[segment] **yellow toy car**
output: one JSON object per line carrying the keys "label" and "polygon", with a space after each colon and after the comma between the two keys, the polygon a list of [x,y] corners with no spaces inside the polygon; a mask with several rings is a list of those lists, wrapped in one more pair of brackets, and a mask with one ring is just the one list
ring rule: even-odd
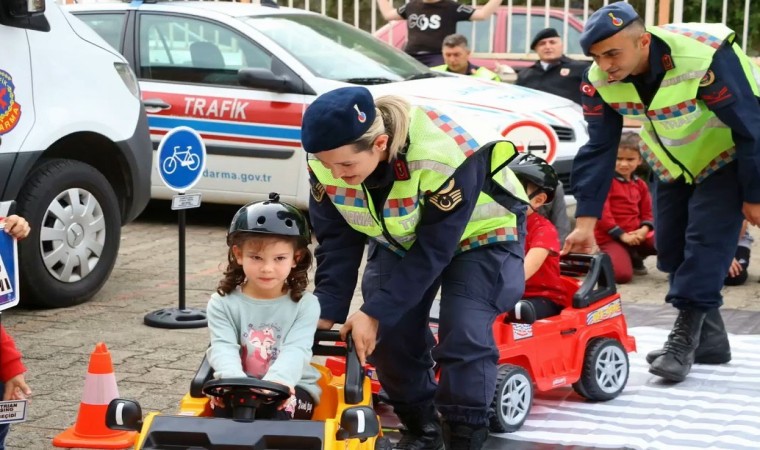
{"label": "yellow toy car", "polygon": [[[365,375],[357,357],[350,336],[345,345],[323,344],[340,341],[339,332],[318,330],[315,336],[314,356],[346,356],[345,376],[335,376],[324,366],[313,364],[322,374],[318,383],[322,393],[311,420],[279,420],[253,419],[257,407],[261,404],[285,399],[290,394],[287,387],[253,378],[213,379],[213,372],[205,357],[192,382],[190,390],[181,400],[178,414],[168,415],[152,412],[143,419],[140,404],[135,401],[118,398],[110,401],[105,422],[110,429],[140,432],[134,450],[163,449],[201,450],[266,449],[310,450],[390,450],[392,445],[388,438],[382,436],[379,419],[372,407],[370,380]],[[233,419],[213,417],[208,395],[222,397],[227,405],[233,405]]]}

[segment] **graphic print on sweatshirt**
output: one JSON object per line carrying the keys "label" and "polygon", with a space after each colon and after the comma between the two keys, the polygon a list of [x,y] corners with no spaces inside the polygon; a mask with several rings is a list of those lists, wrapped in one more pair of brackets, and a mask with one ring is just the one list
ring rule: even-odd
{"label": "graphic print on sweatshirt", "polygon": [[241,341],[243,344],[243,370],[250,376],[261,378],[266,374],[270,366],[276,359],[279,352],[279,341],[281,337],[281,332],[280,327],[272,324],[264,324],[260,328],[256,328],[250,323],[247,330],[243,332]]}

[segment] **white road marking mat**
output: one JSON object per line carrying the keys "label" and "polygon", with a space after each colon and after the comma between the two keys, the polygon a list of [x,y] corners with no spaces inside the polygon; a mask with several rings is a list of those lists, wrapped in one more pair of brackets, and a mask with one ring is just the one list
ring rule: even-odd
{"label": "white road marking mat", "polygon": [[649,373],[645,358],[646,352],[661,347],[667,336],[668,330],[650,327],[636,327],[628,330],[637,340],[637,353],[629,354],[631,369],[628,384],[619,397],[610,401],[595,403],[586,401],[568,387],[536,395],[530,416],[518,432],[507,434],[492,434],[493,438],[503,437],[512,440],[551,444],[638,449],[716,449],[757,450],[760,446],[760,335],[730,335],[733,360],[726,365],[694,365],[685,382],[673,384]]}

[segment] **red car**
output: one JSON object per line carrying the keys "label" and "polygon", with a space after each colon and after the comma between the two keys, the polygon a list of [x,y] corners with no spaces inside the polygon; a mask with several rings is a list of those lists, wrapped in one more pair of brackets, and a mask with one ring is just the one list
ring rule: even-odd
{"label": "red car", "polygon": [[[627,384],[630,366],[627,353],[636,351],[635,338],[628,334],[620,296],[617,292],[610,260],[606,254],[592,255],[569,255],[562,259],[562,279],[568,293],[572,298],[573,306],[565,309],[558,315],[538,320],[533,323],[513,323],[506,320],[506,314],[500,315],[493,324],[493,332],[500,353],[496,391],[493,399],[490,429],[494,432],[512,432],[518,430],[527,418],[532,405],[534,389],[541,392],[569,385],[581,396],[593,401],[604,401],[617,397]],[[326,365],[336,376],[342,374],[345,363],[339,358],[328,358]],[[372,381],[373,393],[379,393],[380,387],[373,367],[366,367]],[[431,323],[431,328],[437,332],[437,323]]]}
{"label": "red car", "polygon": [[[537,55],[527,56],[531,52],[530,45],[533,35],[545,27],[553,27],[566,39],[567,45],[566,55],[582,55],[579,41],[583,26],[583,9],[569,9],[567,16],[562,8],[549,8],[547,25],[547,10],[541,6],[532,7],[530,13],[531,17],[530,30],[527,30],[527,8],[522,6],[500,6],[492,20],[457,22],[457,32],[467,37],[473,52],[472,63],[496,71],[496,64],[510,66],[517,71],[534,64]],[[401,20],[388,23],[376,31],[373,35],[399,49],[403,49],[407,40],[407,28],[406,21]],[[564,18],[567,17],[568,32],[564,32]],[[493,21],[493,38],[489,39],[492,21]]]}

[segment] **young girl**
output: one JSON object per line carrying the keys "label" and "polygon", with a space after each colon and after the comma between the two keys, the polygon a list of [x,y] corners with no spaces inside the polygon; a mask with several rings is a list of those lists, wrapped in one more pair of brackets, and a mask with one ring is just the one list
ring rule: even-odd
{"label": "young girl", "polygon": [[596,223],[595,234],[596,240],[601,250],[610,256],[615,274],[615,281],[620,284],[630,282],[634,274],[641,275],[647,274],[643,263],[645,256],[655,255],[653,226],[652,200],[646,182],[638,177],[635,172],[641,163],[639,148],[640,137],[632,133],[624,133],[619,145],[614,177],[603,210],[601,219]]}
{"label": "young girl", "polygon": [[[279,194],[272,193],[268,201],[251,203],[241,208],[232,219],[227,239],[229,248],[227,268],[217,290],[208,303],[207,313],[211,344],[207,353],[215,378],[237,378],[249,376],[281,384],[290,388],[292,397],[278,405],[262,405],[256,413],[257,417],[284,419],[309,419],[321,392],[316,384],[320,374],[310,364],[314,336],[321,310],[316,297],[305,290],[308,283],[307,273],[313,258],[307,246],[311,240],[307,221],[302,213],[293,206],[279,201]],[[214,415],[229,415],[220,399],[213,399]]]}

